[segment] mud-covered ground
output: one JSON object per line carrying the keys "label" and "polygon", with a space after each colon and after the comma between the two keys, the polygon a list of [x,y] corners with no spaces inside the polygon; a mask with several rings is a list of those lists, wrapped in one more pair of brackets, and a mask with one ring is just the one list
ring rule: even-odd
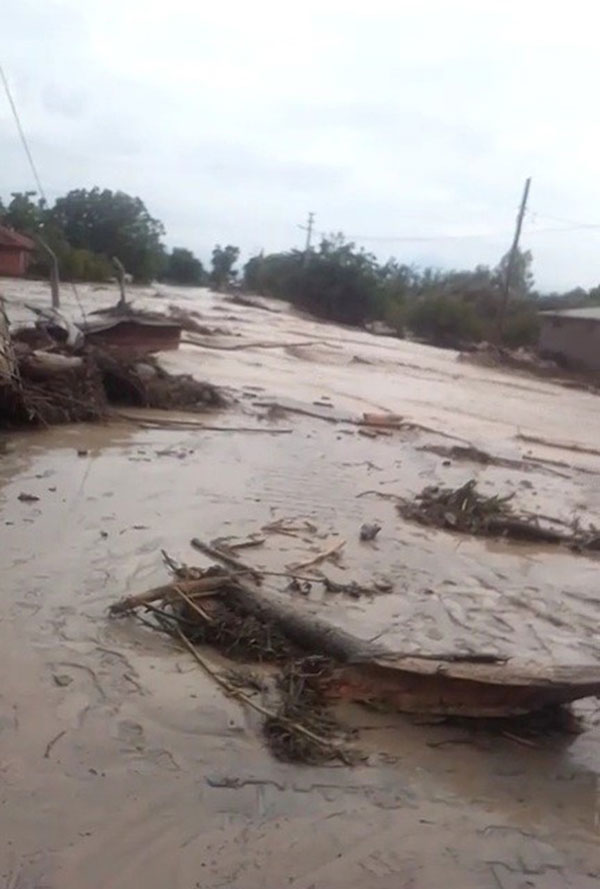
{"label": "mud-covered ground", "polygon": [[[225,386],[234,404],[226,411],[206,417],[207,425],[263,430],[226,432],[161,426],[162,412],[126,410],[136,420],[5,435],[0,440],[0,506],[3,598],[0,613],[0,880],[8,887],[178,889],[312,887],[429,887],[444,884],[470,889],[596,887],[600,873],[598,776],[600,751],[595,699],[583,702],[588,729],[583,735],[540,739],[527,747],[517,739],[348,707],[344,718],[359,729],[357,743],[370,757],[362,766],[316,768],[277,764],[263,745],[255,717],[225,697],[189,657],[163,638],[129,621],[107,621],[106,606],[125,593],[145,590],[167,579],[159,550],[192,564],[207,564],[188,541],[262,533],[266,543],[242,557],[270,570],[306,560],[341,539],[346,542],[338,562],[321,566],[337,582],[391,583],[394,591],[355,599],[314,587],[303,606],[395,651],[496,653],[548,663],[598,663],[598,557],[560,549],[462,537],[403,522],[388,495],[411,496],[433,482],[455,486],[475,476],[483,492],[513,493],[518,507],[564,520],[600,523],[599,397],[550,383],[457,362],[456,354],[306,320],[271,302],[272,312],[238,305],[202,290],[135,291],[137,304],[157,310],[171,302],[196,310],[217,334],[185,333],[181,350],[160,356],[165,367]],[[414,426],[370,438],[353,421],[367,411],[399,413]],[[44,286],[2,281],[13,319],[26,316],[21,302],[47,299]],[[112,301],[112,290],[87,288],[64,290],[64,305],[75,314]],[[500,460],[483,465],[448,450],[469,443]],[[358,541],[360,524],[377,521],[383,528],[372,544]],[[260,530],[282,519],[290,535]]]}

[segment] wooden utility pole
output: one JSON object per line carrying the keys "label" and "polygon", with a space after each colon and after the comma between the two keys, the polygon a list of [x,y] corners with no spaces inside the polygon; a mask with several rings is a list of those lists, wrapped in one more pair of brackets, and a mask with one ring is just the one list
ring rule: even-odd
{"label": "wooden utility pole", "polygon": [[117,271],[118,282],[120,289],[120,296],[119,301],[116,307],[117,311],[126,311],[128,307],[126,298],[125,283],[125,276],[126,274],[124,266],[118,257],[113,257],[113,263]]}
{"label": "wooden utility pole", "polygon": [[498,320],[498,341],[500,342],[503,334],[506,310],[510,293],[510,288],[513,275],[515,262],[517,255],[522,226],[527,204],[531,181],[531,177],[527,177],[520,206],[517,217],[515,232],[509,255],[503,289],[502,300]]}
{"label": "wooden utility pole", "polygon": [[38,233],[35,237],[42,248],[47,254],[50,260],[50,267],[49,278],[50,282],[52,307],[56,309],[60,308],[60,281],[58,260],[56,254],[42,236]]}
{"label": "wooden utility pole", "polygon": [[315,214],[311,211],[308,215],[307,226],[300,226],[301,229],[306,231],[306,241],[304,255],[304,265],[307,264],[310,252],[311,246],[312,235],[314,224],[314,220]]}

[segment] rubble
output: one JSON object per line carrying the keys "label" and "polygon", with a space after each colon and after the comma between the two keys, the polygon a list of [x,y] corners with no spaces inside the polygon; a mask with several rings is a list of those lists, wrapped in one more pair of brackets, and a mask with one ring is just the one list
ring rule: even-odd
{"label": "rubble", "polygon": [[173,375],[166,372],[152,355],[146,355],[143,361],[118,349],[103,349],[86,345],[76,355],[54,343],[51,351],[32,348],[19,339],[11,351],[11,371],[0,368],[0,426],[42,425],[103,420],[109,415],[109,404],[165,409],[184,408],[190,412],[225,406],[225,399],[218,389],[210,383],[198,381],[189,375]]}

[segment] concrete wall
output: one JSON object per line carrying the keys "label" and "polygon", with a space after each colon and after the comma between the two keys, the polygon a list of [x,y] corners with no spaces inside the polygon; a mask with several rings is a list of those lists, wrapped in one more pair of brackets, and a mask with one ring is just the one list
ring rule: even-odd
{"label": "concrete wall", "polygon": [[600,370],[600,320],[593,320],[580,318],[551,316],[543,319],[539,342],[539,349],[542,356],[556,359],[565,365],[574,369]]}

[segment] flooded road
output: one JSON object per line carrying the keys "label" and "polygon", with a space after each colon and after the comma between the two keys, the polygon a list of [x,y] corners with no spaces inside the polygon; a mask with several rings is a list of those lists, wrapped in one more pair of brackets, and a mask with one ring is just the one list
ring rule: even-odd
{"label": "flooded road", "polygon": [[[589,731],[527,747],[512,739],[350,707],[344,717],[359,730],[359,745],[370,758],[359,767],[302,767],[277,763],[263,746],[255,716],[227,698],[174,643],[131,621],[107,621],[106,609],[116,598],[165,582],[160,549],[189,564],[207,564],[190,546],[190,538],[244,537],[278,521],[316,531],[266,535],[266,544],[243,557],[272,571],[307,558],[337,539],[346,541],[339,562],[325,567],[332,580],[393,586],[392,592],[357,600],[312,589],[304,607],[394,651],[489,651],[551,663],[599,662],[597,558],[562,549],[465,538],[402,521],[389,495],[411,496],[433,481],[455,486],[474,476],[484,491],[514,493],[520,507],[569,520],[576,514],[589,523],[600,516],[598,456],[521,441],[518,433],[593,449],[600,437],[598,397],[545,382],[464,365],[451,353],[229,303],[205,292],[171,290],[167,299],[201,311],[204,323],[229,330],[226,335],[185,334],[192,342],[160,358],[165,366],[226,387],[236,404],[206,422],[265,430],[259,434],[160,427],[159,413],[126,411],[138,420],[4,436],[0,443],[0,513],[3,565],[0,653],[3,681],[0,691],[0,877],[7,887],[191,889],[195,887],[431,887],[445,883],[468,888],[596,887],[600,873],[600,731],[595,700],[583,701]],[[401,414],[414,426],[371,438],[346,419],[382,409]],[[464,441],[517,465],[518,469],[445,457],[434,451]],[[373,544],[358,541],[360,525],[375,520],[383,527]],[[85,307],[112,294],[83,287],[79,295]],[[137,299],[156,310],[161,301],[142,291]],[[155,418],[158,428],[139,428]],[[9,298],[23,298],[16,285]]]}

